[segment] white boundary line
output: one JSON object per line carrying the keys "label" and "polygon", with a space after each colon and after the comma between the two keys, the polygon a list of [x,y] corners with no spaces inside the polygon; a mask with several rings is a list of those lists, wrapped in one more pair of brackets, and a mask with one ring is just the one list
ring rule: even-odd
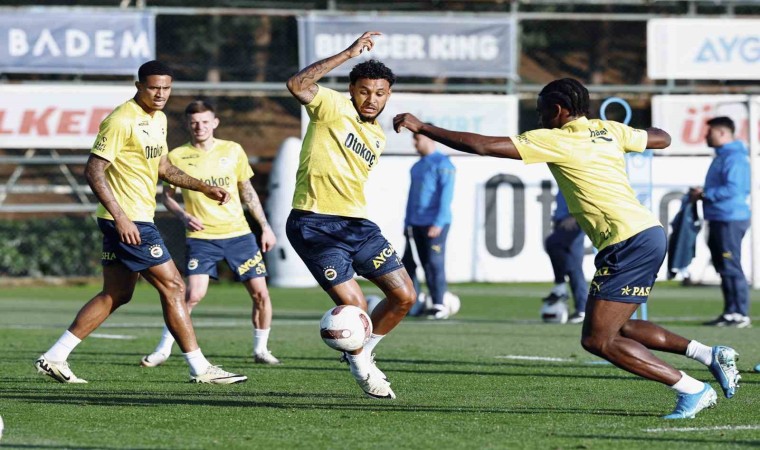
{"label": "white boundary line", "polygon": [[129,335],[111,334],[96,333],[93,333],[88,336],[94,338],[110,339],[119,340],[133,340],[137,337]]}
{"label": "white boundary line", "polygon": [[733,426],[723,426],[701,427],[668,428],[652,428],[644,429],[644,431],[649,433],[672,432],[718,431],[726,430],[730,431],[749,430],[756,430],[760,429],[760,425],[737,425]]}
{"label": "white boundary line", "polygon": [[502,356],[495,356],[495,358],[502,359],[520,360],[541,361],[564,362],[569,362],[574,361],[573,359],[553,357],[532,356],[518,355],[504,355]]}

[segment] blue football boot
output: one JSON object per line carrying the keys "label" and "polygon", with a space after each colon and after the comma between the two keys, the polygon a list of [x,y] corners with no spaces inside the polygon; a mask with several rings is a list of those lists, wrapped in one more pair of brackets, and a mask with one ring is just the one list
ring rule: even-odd
{"label": "blue football boot", "polygon": [[697,413],[704,409],[714,407],[717,401],[717,395],[714,389],[709,384],[705,383],[703,390],[695,394],[685,394],[681,393],[677,394],[677,402],[674,411],[670,414],[663,417],[665,419],[679,419],[694,418]]}
{"label": "blue football boot", "polygon": [[712,349],[712,362],[708,368],[720,385],[726,398],[730,398],[734,396],[736,390],[739,386],[738,384],[741,378],[738,370],[736,364],[739,355],[734,349],[724,346],[714,346]]}

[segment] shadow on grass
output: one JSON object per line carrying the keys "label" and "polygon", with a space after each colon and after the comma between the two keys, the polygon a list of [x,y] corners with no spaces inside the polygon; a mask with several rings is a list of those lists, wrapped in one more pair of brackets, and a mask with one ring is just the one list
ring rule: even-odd
{"label": "shadow on grass", "polygon": [[[578,415],[636,417],[655,417],[661,414],[650,411],[614,409],[555,407],[546,406],[513,408],[456,406],[452,407],[415,404],[404,404],[398,401],[387,402],[351,395],[320,392],[299,393],[268,392],[255,394],[242,392],[235,393],[235,398],[215,399],[209,397],[209,392],[177,395],[164,395],[160,398],[156,398],[154,393],[146,393],[146,398],[130,394],[118,395],[111,391],[77,392],[75,397],[57,393],[53,390],[29,390],[25,392],[10,392],[4,395],[7,399],[19,400],[36,404],[56,404],[76,406],[151,407],[184,405],[189,406],[251,408],[290,410],[339,411],[357,411],[377,413],[380,411],[418,413],[484,414],[523,415],[557,414]],[[274,397],[276,400],[261,400],[265,397]],[[333,398],[337,403],[324,402]]]}
{"label": "shadow on grass", "polygon": [[755,448],[760,447],[760,440],[737,440],[724,438],[676,438],[649,436],[643,437],[639,435],[627,437],[625,436],[600,435],[580,435],[564,434],[558,433],[553,436],[567,438],[592,440],[596,442],[603,441],[617,441],[621,446],[626,445],[622,442],[629,441],[635,447],[641,447],[644,442],[656,443],[673,443],[681,446],[691,444],[701,446],[711,444],[718,446],[730,446],[751,447]]}

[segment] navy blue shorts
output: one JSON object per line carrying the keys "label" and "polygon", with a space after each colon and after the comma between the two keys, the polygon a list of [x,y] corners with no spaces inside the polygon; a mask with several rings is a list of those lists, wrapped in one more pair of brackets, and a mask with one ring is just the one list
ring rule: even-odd
{"label": "navy blue shorts", "polygon": [[252,233],[237,237],[224,239],[209,239],[187,238],[186,243],[186,276],[206,274],[213,278],[218,279],[217,263],[224,259],[234,274],[236,281],[244,281],[254,278],[267,276],[267,270],[260,250]]}
{"label": "navy blue shorts", "polygon": [[127,267],[131,272],[139,272],[154,266],[160,265],[172,259],[155,224],[150,222],[134,222],[140,234],[141,245],[132,245],[121,242],[115,227],[115,221],[97,218],[98,225],[103,234],[102,255],[101,262],[103,266],[120,263]]}
{"label": "navy blue shorts", "polygon": [[665,231],[661,226],[654,226],[639,233],[621,242],[608,246],[598,253],[595,259],[596,271],[589,290],[589,298],[600,299],[628,303],[645,303],[654,284],[658,272],[665,258],[667,246]]}
{"label": "navy blue shorts", "polygon": [[392,246],[383,236],[378,226],[369,220],[320,214],[293,210],[287,219],[286,234],[291,244],[322,288],[328,290],[353,278],[354,272],[368,279],[373,279],[403,267],[401,260]]}

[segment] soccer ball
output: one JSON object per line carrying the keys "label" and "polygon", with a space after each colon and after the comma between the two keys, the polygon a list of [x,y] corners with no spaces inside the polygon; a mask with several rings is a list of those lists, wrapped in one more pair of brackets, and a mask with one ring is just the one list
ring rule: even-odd
{"label": "soccer ball", "polygon": [[449,316],[452,316],[458,313],[461,307],[461,300],[457,295],[447,291],[444,295],[443,300],[444,306],[448,308]]}
{"label": "soccer ball", "polygon": [[367,307],[367,312],[370,316],[371,315],[375,308],[383,299],[380,297],[376,295],[368,295],[367,297],[366,295]]}
{"label": "soccer ball", "polygon": [[372,332],[372,324],[369,316],[361,308],[351,305],[339,305],[327,311],[323,316],[320,322],[320,335],[326,344],[332,348],[341,351],[351,351],[361,349],[369,339]]}
{"label": "soccer ball", "polygon": [[568,318],[568,309],[566,301],[555,301],[553,302],[543,302],[541,309],[541,316],[543,321],[547,323],[558,323],[563,324],[567,322]]}
{"label": "soccer ball", "polygon": [[0,438],[1,440],[4,428],[4,424],[1,415],[0,418]]}

